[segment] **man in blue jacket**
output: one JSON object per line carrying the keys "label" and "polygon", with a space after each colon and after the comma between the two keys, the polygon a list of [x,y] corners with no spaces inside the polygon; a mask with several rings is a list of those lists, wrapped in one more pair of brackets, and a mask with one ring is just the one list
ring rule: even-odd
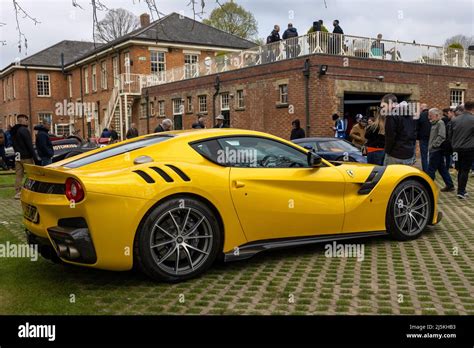
{"label": "man in blue jacket", "polygon": [[36,149],[41,161],[40,162],[40,166],[45,166],[51,164],[54,153],[53,147],[50,139],[49,134],[50,124],[45,123],[38,125],[33,129],[37,131],[36,140]]}

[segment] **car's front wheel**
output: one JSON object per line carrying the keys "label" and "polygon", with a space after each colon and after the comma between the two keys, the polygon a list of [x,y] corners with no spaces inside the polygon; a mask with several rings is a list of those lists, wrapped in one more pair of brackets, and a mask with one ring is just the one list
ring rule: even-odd
{"label": "car's front wheel", "polygon": [[423,231],[426,227],[432,214],[432,204],[429,193],[425,186],[418,181],[414,180],[407,180],[399,184],[393,192],[388,205],[387,210],[386,224],[387,230],[392,237],[398,240],[409,240],[417,238]]}
{"label": "car's front wheel", "polygon": [[186,280],[198,276],[208,269],[220,252],[221,244],[221,233],[219,224],[213,212],[205,203],[193,198],[184,196],[170,199],[155,207],[147,217],[138,232],[135,244],[135,259],[141,269],[153,279],[174,282]]}

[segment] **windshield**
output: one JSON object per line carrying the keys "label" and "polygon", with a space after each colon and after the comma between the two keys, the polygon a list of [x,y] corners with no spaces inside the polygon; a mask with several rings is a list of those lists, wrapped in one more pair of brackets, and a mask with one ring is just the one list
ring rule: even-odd
{"label": "windshield", "polygon": [[115,147],[104,150],[71,162],[67,163],[64,167],[69,168],[77,168],[99,161],[113,157],[119,155],[132,151],[140,149],[148,146],[153,145],[172,138],[172,135],[154,135],[134,141],[122,144]]}
{"label": "windshield", "polygon": [[358,149],[351,144],[346,142],[342,140],[329,140],[327,141],[322,141],[318,142],[318,145],[320,149],[319,151],[330,152],[351,152],[358,151]]}

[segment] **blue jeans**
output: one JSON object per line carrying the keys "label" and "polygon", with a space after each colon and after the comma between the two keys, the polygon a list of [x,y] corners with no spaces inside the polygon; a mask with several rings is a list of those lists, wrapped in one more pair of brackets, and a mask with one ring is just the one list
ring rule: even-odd
{"label": "blue jeans", "polygon": [[390,165],[396,164],[405,165],[414,165],[416,161],[416,157],[415,154],[412,158],[406,159],[399,159],[391,156],[387,154],[385,154],[384,164],[385,166]]}
{"label": "blue jeans", "polygon": [[419,142],[420,154],[421,155],[422,169],[423,171],[427,172],[428,168],[428,150],[429,140],[421,140],[420,138]]}
{"label": "blue jeans", "polygon": [[50,158],[41,158],[41,166],[46,166],[50,164],[52,164],[52,159]]}
{"label": "blue jeans", "polygon": [[382,166],[384,163],[384,158],[385,154],[384,150],[380,150],[380,151],[371,152],[367,153],[367,163],[372,164],[374,164]]}
{"label": "blue jeans", "polygon": [[444,182],[447,187],[454,187],[454,184],[445,163],[443,151],[439,150],[438,151],[430,152],[429,155],[429,164],[427,174],[435,181],[435,176],[437,170],[442,177]]}
{"label": "blue jeans", "polygon": [[450,169],[453,161],[452,160],[452,154],[450,153],[444,153],[444,156],[445,164],[448,170]]}

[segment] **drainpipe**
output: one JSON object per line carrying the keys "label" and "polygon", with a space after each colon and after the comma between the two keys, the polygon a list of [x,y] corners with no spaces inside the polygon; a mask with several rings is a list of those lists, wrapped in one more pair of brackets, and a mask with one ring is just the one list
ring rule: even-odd
{"label": "drainpipe", "polygon": [[310,59],[305,59],[303,74],[305,78],[305,105],[306,127],[306,136],[309,137],[310,135],[310,110],[309,91],[310,69]]}
{"label": "drainpipe", "polygon": [[150,123],[149,106],[149,91],[147,87],[145,92],[146,108],[146,120],[147,134],[150,134]]}
{"label": "drainpipe", "polygon": [[85,126],[85,119],[83,93],[83,73],[82,66],[79,66],[80,78],[80,86],[81,102],[82,108],[81,106],[82,120],[82,135],[85,140],[86,135]]}
{"label": "drainpipe", "polygon": [[213,96],[213,126],[216,122],[216,100],[220,90],[220,79],[218,74],[216,77],[216,78],[214,86],[215,90],[215,92]]}
{"label": "drainpipe", "polygon": [[32,111],[31,94],[30,81],[30,77],[29,70],[27,65],[25,65],[25,67],[27,74],[27,79],[28,99],[28,107],[29,121],[29,125],[31,130],[31,134],[34,135],[33,124],[33,118]]}

